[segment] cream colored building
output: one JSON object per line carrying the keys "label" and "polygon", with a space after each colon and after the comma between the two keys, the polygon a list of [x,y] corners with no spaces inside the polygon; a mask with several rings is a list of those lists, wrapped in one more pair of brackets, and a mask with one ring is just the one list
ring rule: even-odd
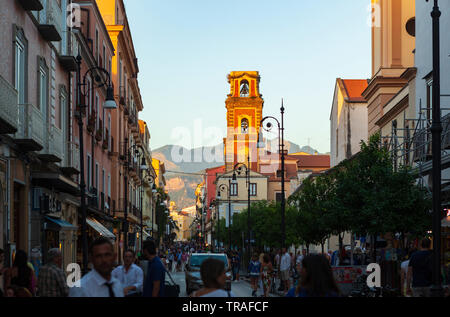
{"label": "cream colored building", "polygon": [[[234,213],[238,213],[247,208],[248,206],[248,193],[247,180],[244,172],[242,176],[237,175],[236,179],[238,183],[234,184],[232,183],[233,173],[232,171],[217,177],[216,185],[217,191],[220,191],[220,197],[217,198],[217,206],[220,218],[225,218],[228,224],[229,218],[228,205],[229,191],[230,189],[231,213],[231,220]],[[269,177],[253,171],[250,171],[251,194],[250,199],[251,203],[268,200],[268,179]]]}

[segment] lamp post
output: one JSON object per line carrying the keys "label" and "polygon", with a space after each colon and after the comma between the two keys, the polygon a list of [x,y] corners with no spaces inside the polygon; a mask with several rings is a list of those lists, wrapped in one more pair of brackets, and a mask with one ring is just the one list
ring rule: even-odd
{"label": "lamp post", "polygon": [[[125,166],[126,170],[124,172],[124,205],[125,203],[124,210],[124,222],[123,226],[124,236],[124,250],[128,249],[128,230],[129,232],[128,225],[128,197],[128,170],[130,163],[131,156],[132,155],[128,156],[128,152],[132,152],[134,150],[136,156],[141,157],[138,148],[142,149],[142,153],[144,153],[144,148],[140,145],[134,145],[127,149],[128,145],[128,138],[125,138]],[[140,167],[140,171],[148,169],[144,156],[142,159]]]}
{"label": "lamp post", "polygon": [[440,20],[441,13],[438,4],[438,0],[434,0],[434,7],[431,13],[432,19],[432,35],[433,57],[433,72],[432,95],[432,123],[431,127],[432,137],[432,189],[433,211],[432,218],[433,240],[433,259],[432,282],[431,292],[433,297],[441,297],[443,293],[441,282],[441,226],[442,216],[441,193],[441,136],[443,128],[441,124],[440,89]]}
{"label": "lamp post", "polygon": [[81,226],[83,262],[83,273],[87,273],[88,269],[88,253],[87,228],[86,191],[86,187],[84,171],[84,146],[83,123],[83,108],[86,108],[85,100],[81,101],[82,87],[83,89],[83,96],[86,96],[87,89],[87,85],[86,81],[87,75],[96,71],[102,73],[107,76],[106,82],[98,73],[95,77],[95,81],[99,83],[94,87],[97,88],[106,87],[106,97],[103,109],[116,109],[117,107],[114,97],[114,90],[109,72],[103,68],[99,67],[93,67],[87,70],[83,77],[83,82],[81,82],[81,66],[82,58],[79,53],[76,59],[77,67],[77,81],[76,104],[75,117],[77,120],[79,131],[80,153],[80,196],[81,222]]}
{"label": "lamp post", "polygon": [[[140,218],[141,224],[141,252],[143,252],[143,241],[144,243],[143,234],[143,193],[144,191],[142,185],[141,187],[141,220]],[[155,192],[156,190],[155,179],[152,175],[148,174],[143,179],[143,181],[147,181],[148,183],[152,185],[152,194],[154,190]],[[153,220],[152,222],[152,231],[153,229]]]}
{"label": "lamp post", "polygon": [[[229,241],[229,248],[231,249],[232,240],[231,227],[231,181],[229,178],[229,183],[228,185],[224,184],[220,185],[219,188],[217,195],[218,200],[219,198],[220,200],[221,196],[220,192],[224,192],[226,190],[228,194],[228,217],[229,221],[228,221]],[[220,217],[219,220],[220,222]]]}
{"label": "lamp post", "polygon": [[234,170],[233,175],[231,183],[235,184],[239,183],[237,181],[236,171],[240,176],[242,172],[243,167],[245,169],[246,177],[246,182],[248,193],[248,201],[247,199],[248,206],[247,210],[248,210],[247,224],[248,234],[247,232],[248,240],[247,249],[248,261],[250,261],[251,253],[251,226],[250,215],[251,209],[250,211],[251,200],[250,202],[251,194],[250,172],[250,155],[248,155],[248,165],[246,166],[245,164],[241,163],[237,163],[234,167],[233,172]]}
{"label": "lamp post", "polygon": [[[265,117],[261,121],[261,127],[268,132],[272,130],[273,126],[269,120],[273,120],[277,123],[278,127],[279,150],[281,153],[281,189],[282,193],[281,202],[281,233],[282,231],[281,240],[281,248],[285,247],[286,234],[285,219],[285,203],[286,205],[285,196],[285,162],[284,139],[284,115],[285,109],[283,99],[282,104],[280,109],[281,115],[281,125],[279,120],[274,117],[270,116]],[[261,129],[258,136],[258,148],[264,148],[265,144],[263,140],[262,131]],[[264,121],[267,121],[266,125],[264,126]]]}

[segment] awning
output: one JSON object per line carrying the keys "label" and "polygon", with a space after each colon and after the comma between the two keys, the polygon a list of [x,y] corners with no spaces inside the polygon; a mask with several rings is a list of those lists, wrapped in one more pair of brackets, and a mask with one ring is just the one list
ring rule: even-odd
{"label": "awning", "polygon": [[53,230],[74,231],[79,229],[75,226],[63,220],[59,219],[57,219],[46,216],[45,218],[51,222],[46,224],[46,229]]}
{"label": "awning", "polygon": [[111,239],[116,239],[116,236],[99,222],[96,219],[88,217],[86,220],[87,224],[90,226],[102,236],[104,236]]}

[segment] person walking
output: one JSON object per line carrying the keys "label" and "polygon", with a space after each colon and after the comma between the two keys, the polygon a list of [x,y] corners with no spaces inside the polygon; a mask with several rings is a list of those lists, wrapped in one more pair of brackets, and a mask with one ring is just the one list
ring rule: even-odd
{"label": "person walking", "polygon": [[252,259],[249,264],[248,271],[250,275],[251,286],[253,290],[252,295],[254,297],[255,297],[257,293],[259,277],[261,272],[261,263],[258,259],[258,257],[257,253],[255,253],[252,258]]}
{"label": "person walking", "polygon": [[112,242],[107,238],[101,236],[93,241],[89,250],[90,259],[94,268],[81,279],[79,287],[75,286],[70,288],[69,295],[71,297],[124,297],[123,287],[119,280],[112,276],[114,260],[116,258]]}
{"label": "person walking", "polygon": [[144,254],[149,261],[148,268],[147,276],[144,282],[143,297],[164,297],[165,279],[165,274],[166,270],[160,258],[157,256],[155,244],[151,241],[145,241],[144,244]]}
{"label": "person walking", "polygon": [[123,256],[123,260],[124,264],[117,267],[112,271],[112,276],[118,280],[119,280],[123,287],[124,295],[126,297],[137,297],[141,296],[143,289],[143,278],[144,274],[142,269],[138,265],[134,264],[136,257],[135,252],[130,249],[125,252]]}
{"label": "person walking", "polygon": [[185,250],[182,255],[182,269],[183,273],[185,271],[185,267],[187,263],[188,259],[188,252]]}
{"label": "person walking", "polygon": [[28,264],[28,257],[26,252],[22,250],[18,250],[16,253],[13,265],[7,272],[6,275],[5,289],[12,285],[25,288],[34,296],[35,294],[37,281],[34,272]]}
{"label": "person walking", "polygon": [[411,250],[404,258],[404,259],[400,266],[401,288],[401,294],[406,297],[409,297],[407,293],[408,286],[407,281],[408,270],[409,266],[410,258],[412,254]]}
{"label": "person walking", "polygon": [[225,265],[223,261],[216,259],[212,258],[208,258],[202,262],[200,269],[200,273],[203,283],[204,287],[201,289],[193,293],[192,297],[236,297],[231,291],[225,291],[224,288],[226,284],[226,276]]}
{"label": "person walking", "polygon": [[300,281],[297,287],[292,287],[286,295],[286,297],[339,297],[340,292],[333,275],[329,261],[324,255],[308,255],[302,261],[302,268],[300,274]]}
{"label": "person walking", "polygon": [[426,238],[421,240],[420,250],[414,253],[413,253],[411,257],[408,265],[407,282],[407,295],[411,295],[414,297],[430,297],[430,288],[432,284],[432,252],[430,249],[431,245],[431,241]]}
{"label": "person walking", "polygon": [[269,297],[269,293],[271,289],[272,283],[271,277],[273,273],[273,267],[270,258],[266,253],[263,258],[263,261],[261,265],[261,273],[260,271],[261,276],[261,280],[263,285],[264,297]]}
{"label": "person walking", "polygon": [[285,294],[288,292],[290,283],[290,272],[291,258],[286,248],[283,248],[282,251],[283,255],[282,255],[280,263],[281,279],[283,283],[284,288],[284,292]]}
{"label": "person walking", "polygon": [[48,263],[40,268],[39,272],[38,281],[38,295],[41,297],[67,297],[69,294],[69,289],[67,285],[66,279],[66,275],[62,269],[62,254],[59,248],[54,248],[49,250],[47,255]]}

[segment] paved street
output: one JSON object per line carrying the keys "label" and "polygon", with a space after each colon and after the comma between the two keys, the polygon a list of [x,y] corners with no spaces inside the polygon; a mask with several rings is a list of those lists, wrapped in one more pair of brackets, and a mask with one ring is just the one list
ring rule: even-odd
{"label": "paved street", "polygon": [[[244,281],[241,277],[241,281],[237,282],[232,282],[232,291],[236,297],[251,297],[252,291],[251,286],[250,288],[250,283],[245,280]],[[180,297],[187,297],[185,283],[185,277],[184,272],[179,272],[175,273],[171,273],[171,275],[175,282],[180,285],[181,292],[180,293]],[[258,289],[258,296],[262,295],[262,291]],[[279,296],[275,295],[271,294],[270,297],[277,297]]]}

